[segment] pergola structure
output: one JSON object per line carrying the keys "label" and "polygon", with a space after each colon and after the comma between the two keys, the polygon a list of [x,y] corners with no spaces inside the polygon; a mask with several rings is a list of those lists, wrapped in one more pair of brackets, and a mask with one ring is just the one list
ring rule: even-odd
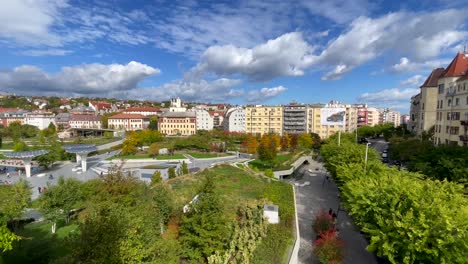
{"label": "pergola structure", "polygon": [[64,148],[66,152],[76,154],[76,160],[78,165],[81,161],[81,168],[84,173],[87,169],[87,157],[90,152],[98,151],[97,150],[97,148],[95,144],[76,144],[74,145],[65,145]]}
{"label": "pergola structure", "polygon": [[23,161],[25,169],[26,175],[27,177],[31,177],[31,162],[33,158],[49,153],[49,151],[47,150],[37,150],[33,151],[13,152],[8,152],[4,153],[4,157],[5,156],[12,159],[19,159]]}

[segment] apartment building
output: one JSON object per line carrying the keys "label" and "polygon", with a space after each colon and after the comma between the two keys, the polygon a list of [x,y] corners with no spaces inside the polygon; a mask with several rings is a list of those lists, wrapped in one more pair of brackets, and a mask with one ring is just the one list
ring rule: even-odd
{"label": "apartment building", "polygon": [[370,126],[375,126],[379,124],[381,124],[380,119],[382,118],[380,118],[382,110],[379,109],[374,107],[370,107],[368,108],[367,109],[367,125]]}
{"label": "apartment building", "polygon": [[108,120],[108,127],[111,129],[116,129],[129,131],[142,130],[147,128],[149,124],[149,117],[144,116],[139,114],[129,114],[121,113],[123,114],[119,114],[109,117]]}
{"label": "apartment building", "polygon": [[409,130],[416,134],[416,135],[420,136],[423,131],[427,131],[434,126],[436,122],[437,102],[438,80],[445,72],[445,68],[437,68],[432,71],[425,81],[420,87],[420,93],[416,95],[411,98],[410,117]]}
{"label": "apartment building", "polygon": [[287,105],[283,107],[283,134],[302,134],[307,133],[307,106],[303,105]]}
{"label": "apartment building", "polygon": [[339,131],[347,132],[351,132],[357,129],[358,121],[358,108],[352,105],[347,104],[343,104],[333,101],[328,104],[318,104],[310,105],[307,110],[307,132],[312,132],[318,134],[323,139],[327,138]]}
{"label": "apartment building", "polygon": [[100,116],[88,115],[72,115],[69,122],[69,127],[74,128],[80,128],[97,129],[101,129],[102,125]]}
{"label": "apartment building", "polygon": [[246,127],[245,120],[246,114],[245,110],[241,107],[239,107],[229,108],[225,115],[225,117],[223,123],[223,129],[227,131],[234,132],[242,132],[240,133],[246,132]]}
{"label": "apartment building", "polygon": [[212,130],[214,126],[213,118],[207,110],[197,108],[196,110],[195,108],[196,120],[197,130]]}
{"label": "apartment building", "polygon": [[222,127],[222,123],[224,119],[224,111],[209,111],[209,113],[213,120],[213,126],[214,128],[218,128]]}
{"label": "apartment building", "polygon": [[33,112],[29,113],[25,113],[24,116],[24,124],[35,126],[41,130],[48,128],[48,127],[51,123],[55,125],[55,114],[50,112]]}
{"label": "apartment building", "polygon": [[158,122],[158,128],[160,132],[166,135],[174,136],[178,135],[183,136],[187,136],[196,134],[197,129],[196,112],[167,112],[160,115]]}
{"label": "apartment building", "polygon": [[435,136],[435,144],[451,144],[463,146],[468,146],[468,111],[468,53],[463,53],[458,53],[445,70],[444,74],[439,77],[438,81],[436,109]]}
{"label": "apartment building", "polygon": [[89,107],[90,107],[97,113],[102,115],[103,114],[108,113],[117,112],[118,110],[116,106],[106,102],[95,102],[89,101]]}
{"label": "apartment building", "polygon": [[24,124],[24,122],[25,114],[29,112],[29,111],[21,109],[11,108],[1,108],[0,111],[0,123],[3,127],[7,127],[13,122],[18,122],[22,124]]}
{"label": "apartment building", "polygon": [[389,109],[382,109],[384,110],[380,112],[379,123],[382,124],[386,124],[390,123],[393,124],[394,127],[396,127],[400,126],[401,116],[399,112]]}
{"label": "apartment building", "polygon": [[246,125],[246,132],[252,134],[259,134],[261,135],[271,133],[275,133],[281,135],[283,134],[283,111],[282,106],[266,106],[259,105],[255,106],[250,106],[246,107],[245,111]]}

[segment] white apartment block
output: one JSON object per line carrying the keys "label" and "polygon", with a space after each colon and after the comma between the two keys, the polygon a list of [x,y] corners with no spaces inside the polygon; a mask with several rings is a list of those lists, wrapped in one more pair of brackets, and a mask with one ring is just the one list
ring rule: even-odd
{"label": "white apartment block", "polygon": [[230,132],[239,132],[241,133],[246,132],[246,128],[245,121],[246,113],[244,108],[240,107],[233,107],[235,108],[231,108],[226,112],[225,117],[223,123],[223,129]]}
{"label": "white apartment block", "polygon": [[160,109],[152,107],[131,107],[126,109],[125,109],[123,113],[128,114],[139,114],[145,116],[155,116],[159,114],[160,113]]}
{"label": "white apartment block", "polygon": [[48,112],[35,112],[31,113],[28,113],[24,114],[24,122],[22,123],[34,126],[40,129],[41,130],[48,128],[48,127],[51,123],[55,125],[55,114]]}
{"label": "white apartment block", "polygon": [[196,122],[197,130],[212,130],[214,126],[213,123],[213,118],[207,110],[201,109],[195,109],[196,118]]}

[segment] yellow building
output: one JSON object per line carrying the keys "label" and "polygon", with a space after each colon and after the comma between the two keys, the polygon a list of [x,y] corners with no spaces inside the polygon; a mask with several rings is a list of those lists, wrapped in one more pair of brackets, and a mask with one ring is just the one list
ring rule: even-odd
{"label": "yellow building", "polygon": [[318,134],[323,139],[325,139],[339,131],[346,132],[353,132],[357,127],[357,116],[358,108],[348,105],[336,103],[329,104],[322,104],[310,105],[307,110],[307,131]]}
{"label": "yellow building", "polygon": [[283,134],[283,106],[263,106],[259,105],[257,106],[250,106],[246,107],[245,112],[245,119],[246,133],[263,135],[264,134],[273,133],[281,135]]}
{"label": "yellow building", "polygon": [[196,114],[195,112],[165,112],[159,117],[158,122],[158,128],[160,132],[166,135],[176,135],[187,136],[196,134],[197,129]]}
{"label": "yellow building", "polygon": [[444,74],[438,79],[438,84],[436,108],[435,136],[434,137],[436,144],[453,144],[463,146],[468,146],[468,112],[468,53],[458,53],[457,55],[445,70]]}

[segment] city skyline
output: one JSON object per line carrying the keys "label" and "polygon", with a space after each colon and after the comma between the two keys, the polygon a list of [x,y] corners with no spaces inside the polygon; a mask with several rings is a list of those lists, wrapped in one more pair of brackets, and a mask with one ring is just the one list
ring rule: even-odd
{"label": "city skyline", "polygon": [[303,103],[327,102],[337,100],[348,103],[366,103],[372,106],[391,108],[405,113],[409,112],[410,98],[418,93],[418,88],[434,68],[446,67],[456,53],[462,51],[468,35],[466,22],[468,13],[462,1],[416,1],[371,3],[367,1],[344,2],[340,1],[300,1],[292,3],[273,1],[198,4],[194,2],[173,3],[164,1],[119,1],[107,2],[59,1],[33,2],[4,0],[0,12],[0,57],[0,92],[26,95],[91,96],[160,101],[179,96],[185,101],[267,104],[286,104],[293,100]]}

